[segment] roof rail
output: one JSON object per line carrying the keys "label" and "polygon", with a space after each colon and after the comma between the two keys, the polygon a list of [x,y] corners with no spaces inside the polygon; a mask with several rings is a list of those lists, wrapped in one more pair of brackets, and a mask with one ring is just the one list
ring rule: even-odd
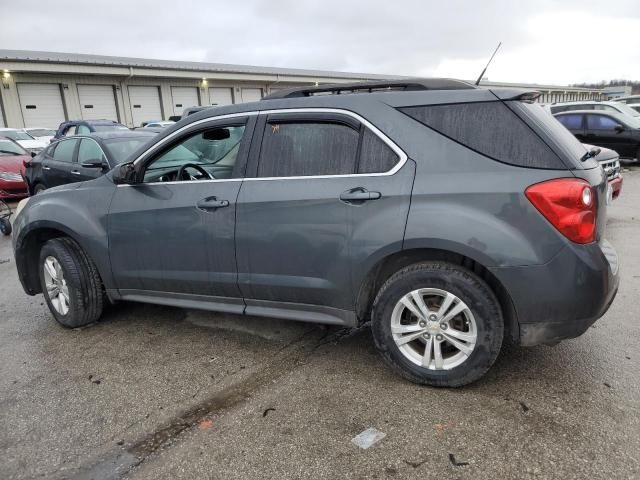
{"label": "roof rail", "polygon": [[477,88],[472,85],[464,81],[444,78],[432,78],[431,79],[393,80],[335,84],[307,87],[299,87],[284,89],[263,97],[264,100],[290,98],[307,97],[318,95],[341,94],[382,92],[390,90],[395,91],[449,90],[472,89]]}

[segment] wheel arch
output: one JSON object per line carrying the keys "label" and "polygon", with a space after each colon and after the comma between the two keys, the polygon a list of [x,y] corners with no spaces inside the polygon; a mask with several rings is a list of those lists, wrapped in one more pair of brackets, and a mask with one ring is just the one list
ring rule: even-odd
{"label": "wheel arch", "polygon": [[473,272],[485,281],[497,297],[505,322],[505,338],[509,338],[515,342],[519,339],[519,325],[515,308],[508,290],[491,272],[484,263],[475,258],[452,250],[437,248],[413,248],[395,252],[386,256],[378,261],[367,273],[361,283],[356,300],[356,312],[359,322],[362,323],[369,319],[373,302],[378,291],[385,281],[395,273],[405,267],[416,263],[428,261],[443,261],[464,267]]}
{"label": "wheel arch", "polygon": [[[15,243],[15,252],[16,266],[18,270],[20,279],[26,292],[31,295],[35,295],[42,292],[39,276],[39,259],[40,251],[45,243],[50,240],[56,238],[65,237],[70,238],[76,242],[95,263],[95,260],[89,251],[83,243],[80,236],[74,231],[67,226],[53,221],[39,221],[31,223],[29,230],[20,231],[20,236]],[[96,264],[100,275],[104,280],[104,275],[97,263]]]}

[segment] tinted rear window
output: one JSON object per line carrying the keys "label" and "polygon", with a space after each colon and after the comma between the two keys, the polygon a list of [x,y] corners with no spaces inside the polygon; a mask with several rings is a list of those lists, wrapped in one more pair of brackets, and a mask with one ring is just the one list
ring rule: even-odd
{"label": "tinted rear window", "polygon": [[390,170],[399,162],[399,157],[383,140],[370,130],[366,128],[363,135],[360,158],[358,168],[358,173],[382,173]]}
{"label": "tinted rear window", "polygon": [[565,169],[566,167],[555,153],[542,141],[540,137],[509,108],[502,101],[409,107],[400,110],[426,126],[475,151],[500,162],[523,167],[554,169]]}
{"label": "tinted rear window", "polygon": [[277,177],[350,174],[354,173],[359,136],[359,132],[350,127],[342,124],[309,122],[299,123],[269,123],[266,127],[259,162],[258,177]]}

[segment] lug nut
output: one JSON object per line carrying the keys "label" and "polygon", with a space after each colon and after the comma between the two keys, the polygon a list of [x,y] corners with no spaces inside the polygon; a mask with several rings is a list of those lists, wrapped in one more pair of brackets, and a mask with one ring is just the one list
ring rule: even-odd
{"label": "lug nut", "polygon": [[436,336],[436,340],[441,341],[443,340],[443,336],[439,334]]}
{"label": "lug nut", "polygon": [[429,317],[430,320],[433,321],[437,320],[437,315],[433,314],[432,313]]}
{"label": "lug nut", "polygon": [[420,327],[422,328],[426,327],[426,322],[424,321],[420,321],[419,324]]}
{"label": "lug nut", "polygon": [[440,327],[442,330],[446,330],[448,327],[449,326],[445,323],[441,323],[440,326]]}
{"label": "lug nut", "polygon": [[431,337],[430,334],[426,333],[424,335],[423,333],[423,337],[426,339],[429,339]]}

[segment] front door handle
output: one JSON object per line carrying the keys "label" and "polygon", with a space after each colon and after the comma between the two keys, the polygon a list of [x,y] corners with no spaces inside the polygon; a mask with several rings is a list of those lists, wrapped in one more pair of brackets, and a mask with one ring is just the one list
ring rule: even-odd
{"label": "front door handle", "polygon": [[81,173],[77,170],[72,170],[70,173],[74,175],[80,175]]}
{"label": "front door handle", "polygon": [[351,204],[360,204],[370,200],[375,200],[381,198],[381,192],[369,191],[362,187],[356,187],[341,193],[339,199],[344,202]]}
{"label": "front door handle", "polygon": [[51,170],[51,168],[45,165],[42,166],[43,170]]}
{"label": "front door handle", "polygon": [[214,211],[219,208],[228,207],[230,204],[228,200],[220,200],[215,197],[209,197],[199,201],[196,205],[198,208],[204,211]]}

